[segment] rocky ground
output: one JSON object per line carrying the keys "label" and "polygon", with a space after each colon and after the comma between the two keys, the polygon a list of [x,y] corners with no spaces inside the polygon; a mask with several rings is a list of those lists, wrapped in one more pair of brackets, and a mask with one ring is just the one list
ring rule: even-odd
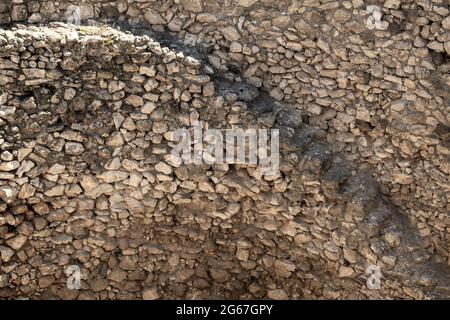
{"label": "rocky ground", "polygon": [[[0,4],[0,90],[0,298],[123,299],[191,298],[352,299],[381,298],[450,298],[449,136],[450,19],[447,1],[259,1],[255,0],[219,1],[182,0],[158,2],[92,1],[81,5],[84,25],[77,27],[60,22],[69,2],[36,1]],[[211,128],[279,128],[281,135],[280,174],[264,177],[257,165],[182,165],[170,157],[174,129],[191,127],[198,121]],[[82,278],[80,291],[67,289],[67,266],[80,266]],[[367,267],[373,265],[381,268],[381,289],[367,288]],[[377,14],[366,5],[378,5]]]}

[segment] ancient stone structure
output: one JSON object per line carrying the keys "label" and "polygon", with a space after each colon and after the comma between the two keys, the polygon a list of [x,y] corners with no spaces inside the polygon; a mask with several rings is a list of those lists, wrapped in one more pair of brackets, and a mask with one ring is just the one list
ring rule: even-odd
{"label": "ancient stone structure", "polygon": [[[450,298],[450,129],[450,8],[447,0],[346,0],[214,0],[28,1],[2,0],[0,10],[0,297],[83,299],[259,298],[284,299]],[[191,128],[198,121],[209,128],[276,128],[280,130],[280,172],[266,177],[257,165],[243,164],[209,165],[184,165],[172,159],[170,151],[174,145],[173,132],[179,128]],[[69,266],[77,266],[81,273],[80,289],[68,288]],[[382,272],[378,288],[370,287],[368,269]],[[77,6],[82,25],[65,24]]]}

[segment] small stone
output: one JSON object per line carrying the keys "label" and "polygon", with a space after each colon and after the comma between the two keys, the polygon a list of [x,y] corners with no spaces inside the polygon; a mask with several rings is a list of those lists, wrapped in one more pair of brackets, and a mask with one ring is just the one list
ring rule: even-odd
{"label": "small stone", "polygon": [[306,243],[312,240],[312,239],[311,235],[304,233],[302,233],[295,236],[294,241],[295,243],[300,244]]}
{"label": "small stone", "polygon": [[93,189],[89,191],[88,191],[84,194],[88,197],[95,199],[99,197],[104,194],[109,195],[113,193],[114,191],[114,187],[111,185],[106,183],[102,183]]}
{"label": "small stone", "polygon": [[157,107],[155,103],[151,102],[146,102],[142,108],[141,107],[141,112],[145,114],[149,114],[153,113],[153,112]]}
{"label": "small stone", "polygon": [[119,130],[123,123],[125,119],[125,118],[122,114],[118,113],[114,113],[113,115],[113,119],[115,126],[116,130]]}
{"label": "small stone", "polygon": [[29,68],[31,69],[23,69],[23,71],[24,73],[27,78],[45,78],[46,74],[46,71],[43,69],[33,68]]}
{"label": "small stone", "polygon": [[283,100],[284,96],[284,95],[283,91],[279,88],[277,87],[270,91],[270,96],[274,98],[274,99],[279,101]]}
{"label": "small stone", "polygon": [[241,37],[237,30],[233,27],[231,26],[226,26],[228,27],[224,27],[221,31],[224,36],[226,40],[230,41],[234,41],[238,40]]}
{"label": "small stone", "polygon": [[63,165],[56,163],[58,164],[55,164],[47,170],[47,173],[55,175],[56,174],[60,174],[64,172],[66,167],[67,166]]}
{"label": "small stone", "polygon": [[397,174],[393,174],[392,176],[393,178],[393,182],[396,183],[404,185],[407,185],[413,183],[414,179],[413,176],[405,174],[399,173]]}
{"label": "small stone", "polygon": [[370,122],[370,116],[369,111],[366,107],[362,106],[358,106],[360,107],[357,107],[356,115],[356,119],[361,120],[366,122]]}
{"label": "small stone", "polygon": [[55,197],[64,195],[64,189],[65,189],[64,185],[57,185],[43,193],[49,197]]}
{"label": "small stone", "polygon": [[7,151],[3,151],[0,156],[1,160],[6,161],[12,161],[14,158],[13,154],[11,152]]}
{"label": "small stone", "polygon": [[444,43],[444,48],[447,54],[450,55],[450,41],[448,41]]}
{"label": "small stone", "polygon": [[150,24],[155,25],[162,25],[166,24],[166,22],[162,16],[157,12],[150,10],[151,11],[147,11],[144,15],[144,17]]}
{"label": "small stone", "polygon": [[108,92],[113,93],[117,92],[123,89],[126,85],[125,83],[121,81],[111,80],[108,84]]}
{"label": "small stone", "polygon": [[47,288],[49,287],[56,281],[53,275],[47,275],[45,276],[41,276],[39,279],[38,283],[40,288]]}
{"label": "small stone", "polygon": [[236,252],[236,258],[240,261],[247,261],[249,258],[249,251],[244,249],[238,249]]}
{"label": "small stone", "polygon": [[254,4],[260,0],[236,0],[236,3],[241,6],[248,7],[252,6]]}
{"label": "small stone", "polygon": [[341,266],[339,269],[339,276],[342,277],[350,277],[354,274],[354,270],[350,267]]}
{"label": "small stone", "polygon": [[181,3],[184,9],[188,11],[195,12],[200,12],[203,10],[202,5],[202,1],[200,0],[181,0]]}
{"label": "small stone", "polygon": [[20,190],[18,194],[18,198],[21,199],[27,199],[33,196],[36,190],[36,188],[30,184],[28,183],[26,183],[22,185]]}
{"label": "small stone", "polygon": [[72,155],[81,155],[84,151],[85,150],[83,145],[81,143],[73,142],[66,142],[65,146],[65,150],[67,154]]}
{"label": "small stone", "polygon": [[21,164],[17,161],[12,161],[8,162],[4,162],[0,163],[0,171],[7,171],[5,172],[16,170],[20,165]]}
{"label": "small stone", "polygon": [[155,186],[156,191],[157,190],[166,192],[171,193],[175,193],[177,189],[177,185],[175,182],[171,181],[164,181],[159,184]]}
{"label": "small stone", "polygon": [[182,29],[183,25],[183,21],[179,18],[176,16],[167,24],[167,28],[171,31],[176,32],[180,32]]}
{"label": "small stone", "polygon": [[172,167],[163,162],[159,162],[155,167],[155,169],[159,172],[161,172],[167,175],[168,175],[172,173]]}
{"label": "small stone", "polygon": [[39,202],[39,203],[34,205],[33,208],[33,209],[37,214],[42,215],[48,214],[50,211],[49,206],[44,202]]}
{"label": "small stone", "polygon": [[26,158],[33,150],[32,148],[20,148],[17,153],[17,160],[20,162]]}
{"label": "small stone", "polygon": [[124,143],[125,142],[121,133],[122,132],[114,132],[114,134],[113,132],[108,140],[107,140],[106,144],[111,147],[121,147]]}
{"label": "small stone", "polygon": [[90,191],[97,187],[98,185],[98,183],[94,177],[90,175],[83,175],[80,180],[80,184],[82,188],[86,191]]}
{"label": "small stone", "polygon": [[129,175],[129,173],[125,171],[106,171],[99,175],[97,175],[97,179],[98,178],[106,183],[111,183],[121,181],[126,179]]}
{"label": "small stone", "polygon": [[209,97],[214,95],[215,91],[214,84],[213,82],[209,82],[203,86],[203,94],[205,97]]}
{"label": "small stone", "polygon": [[384,4],[384,7],[391,9],[398,9],[400,7],[401,3],[401,1],[399,0],[386,0]]}
{"label": "small stone", "polygon": [[427,47],[435,51],[440,52],[444,52],[444,44],[438,41],[430,41],[427,45]]}
{"label": "small stone", "polygon": [[330,47],[328,42],[323,41],[325,40],[319,39],[318,38],[317,45],[318,47],[325,52],[329,54],[331,53]]}
{"label": "small stone", "polygon": [[31,23],[38,23],[42,21],[42,16],[38,13],[35,13],[31,14],[28,18],[28,22]]}
{"label": "small stone", "polygon": [[395,111],[399,112],[403,111],[408,104],[408,101],[403,99],[397,99],[399,100],[392,101],[391,104],[391,109]]}
{"label": "small stone", "polygon": [[11,258],[14,254],[14,251],[11,249],[5,246],[0,245],[0,260],[3,262],[7,263]]}
{"label": "small stone", "polygon": [[392,247],[398,246],[401,242],[401,235],[400,231],[390,229],[384,233],[384,238],[388,244]]}
{"label": "small stone", "polygon": [[51,241],[56,244],[58,245],[67,244],[71,243],[73,241],[73,237],[71,235],[65,234],[59,234],[55,236],[53,236],[51,237]]}
{"label": "small stone", "polygon": [[27,237],[23,235],[20,234],[8,240],[7,239],[6,243],[9,247],[15,250],[18,250],[23,247],[27,240]]}
{"label": "small stone", "polygon": [[275,290],[270,290],[267,292],[267,296],[269,299],[276,300],[286,300],[289,298],[286,292],[282,289],[273,289]]}
{"label": "small stone", "polygon": [[139,73],[150,77],[154,77],[156,74],[156,70],[153,68],[146,66],[140,66],[139,71]]}
{"label": "small stone", "polygon": [[212,268],[209,271],[209,272],[211,276],[214,280],[215,281],[219,283],[223,283],[228,281],[230,277],[229,273],[225,270]]}
{"label": "small stone", "polygon": [[322,112],[322,107],[320,105],[313,103],[311,103],[308,107],[308,112],[312,113],[310,114],[320,115]]}
{"label": "small stone", "polygon": [[337,22],[342,23],[343,23],[350,19],[351,13],[348,11],[343,9],[339,9],[334,12],[334,18]]}
{"label": "small stone", "polygon": [[287,278],[291,276],[292,272],[294,272],[296,268],[294,263],[290,261],[286,260],[275,260],[274,264],[275,274],[283,278]]}
{"label": "small stone", "polygon": [[16,107],[8,106],[1,106],[0,104],[0,117],[2,118],[6,118],[11,115],[13,115],[16,111]]}
{"label": "small stone", "polygon": [[26,20],[28,12],[27,11],[27,7],[24,5],[16,5],[12,7],[11,12],[11,19],[14,21],[19,21]]}
{"label": "small stone", "polygon": [[450,16],[447,17],[442,21],[442,25],[444,29],[449,30],[450,30]]}
{"label": "small stone", "polygon": [[290,223],[286,223],[281,226],[280,231],[281,232],[286,235],[292,236],[292,237],[296,236],[297,232],[297,228],[296,228],[294,223],[288,222]]}
{"label": "small stone", "polygon": [[12,203],[16,198],[18,194],[18,190],[12,186],[10,185],[2,185],[4,186],[0,186],[0,198],[7,203]]}
{"label": "small stone", "polygon": [[116,269],[112,271],[111,272],[108,276],[108,280],[109,279],[116,282],[121,282],[127,278],[127,274],[125,271],[118,269]]}
{"label": "small stone", "polygon": [[155,300],[160,298],[162,296],[160,296],[158,288],[154,287],[148,289],[145,289],[143,292],[143,300]]}
{"label": "small stone", "polygon": [[242,50],[242,45],[240,43],[236,42],[232,42],[230,46],[230,51],[236,53],[240,53]]}
{"label": "small stone", "polygon": [[97,280],[93,281],[92,286],[91,286],[93,291],[95,292],[99,292],[105,290],[108,286],[108,280],[106,279],[95,279]]}
{"label": "small stone", "polygon": [[74,88],[67,88],[64,92],[64,99],[68,101],[72,100],[75,96],[77,92]]}
{"label": "small stone", "polygon": [[125,99],[125,103],[126,103],[133,106],[134,107],[140,107],[144,105],[144,101],[142,97],[135,95],[131,95]]}

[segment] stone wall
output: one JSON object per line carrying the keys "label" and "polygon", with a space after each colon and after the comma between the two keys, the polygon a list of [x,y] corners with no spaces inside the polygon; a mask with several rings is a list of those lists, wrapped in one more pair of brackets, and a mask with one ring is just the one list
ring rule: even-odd
{"label": "stone wall", "polygon": [[[70,298],[114,298],[157,297],[295,298],[436,297],[448,294],[448,277],[449,251],[449,69],[450,21],[447,2],[439,1],[255,1],[94,1],[79,3],[85,25],[110,24],[127,32],[104,26],[75,28],[63,25],[11,27],[12,22],[31,24],[63,21],[70,2],[34,1],[0,5],[0,20],[8,28],[0,32],[0,67],[2,143],[0,241],[2,264],[1,296],[50,294]],[[282,133],[282,164],[279,176],[264,179],[254,166],[177,166],[166,157],[170,147],[170,132],[180,126],[189,127],[197,118],[212,127],[278,127]],[[81,265],[85,279],[82,291],[63,291],[66,265]],[[381,290],[368,290],[365,285],[367,264],[379,265],[385,278]],[[380,5],[387,28],[370,30],[366,4]],[[259,94],[249,99],[238,90],[243,87]]]}

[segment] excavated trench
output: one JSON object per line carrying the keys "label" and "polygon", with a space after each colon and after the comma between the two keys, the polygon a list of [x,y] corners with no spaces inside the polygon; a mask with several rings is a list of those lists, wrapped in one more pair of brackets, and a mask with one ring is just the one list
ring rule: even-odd
{"label": "excavated trench", "polygon": [[[304,105],[276,99],[268,86],[256,87],[254,79],[246,83],[243,64],[228,63],[225,70],[214,69],[207,58],[211,50],[186,47],[171,34],[148,31],[142,26],[126,27],[131,33],[98,23],[77,27],[56,23],[40,26],[17,26],[0,32],[1,97],[2,181],[0,196],[3,201],[0,216],[0,297],[87,299],[225,298],[230,299],[267,298],[275,299],[368,298],[450,298],[450,274],[445,252],[434,250],[402,210],[393,204],[386,186],[379,187],[376,164],[367,163],[329,139],[329,129]],[[265,178],[255,165],[178,165],[167,157],[173,144],[170,132],[182,127],[190,129],[197,119],[213,128],[224,129],[234,127],[280,129],[280,173]],[[82,269],[81,289],[67,289],[67,267],[74,265]],[[373,266],[381,271],[380,286],[374,289],[367,283]],[[437,135],[446,136],[446,124],[436,126]],[[444,88],[437,87],[435,93],[446,98]],[[375,130],[379,123],[368,123]]]}

